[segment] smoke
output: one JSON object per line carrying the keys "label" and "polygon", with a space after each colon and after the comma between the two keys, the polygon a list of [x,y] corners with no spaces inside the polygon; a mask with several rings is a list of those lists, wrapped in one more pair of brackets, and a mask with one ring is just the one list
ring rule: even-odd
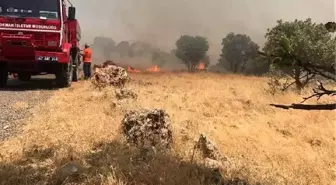
{"label": "smoke", "polygon": [[261,0],[184,0],[99,0],[95,1],[87,0],[72,0],[73,4],[77,7],[77,17],[81,25],[83,37],[85,41],[91,42],[95,36],[105,36],[110,37],[119,42],[123,40],[138,41],[145,41],[166,51],[171,50],[174,46],[176,40],[181,34],[200,35],[208,38],[210,45],[209,54],[216,57],[219,55],[221,46],[221,39],[231,32],[248,34],[254,41],[261,45],[264,43],[264,35],[267,28],[273,27],[278,19],[290,20],[311,18],[317,22],[324,22],[335,20],[334,9],[335,5],[333,0],[283,0],[279,1]]}

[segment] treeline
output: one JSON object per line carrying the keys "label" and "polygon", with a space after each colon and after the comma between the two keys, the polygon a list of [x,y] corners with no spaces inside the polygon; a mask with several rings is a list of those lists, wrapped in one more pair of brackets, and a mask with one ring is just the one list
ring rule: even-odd
{"label": "treeline", "polygon": [[148,43],[139,41],[134,42],[124,41],[117,43],[112,39],[107,37],[101,37],[95,37],[95,38],[91,46],[96,56],[100,56],[101,60],[112,60],[110,59],[116,60],[126,58],[126,59],[131,58],[139,58],[150,62],[151,64],[156,65],[162,68],[163,67],[172,66],[180,64],[182,62],[172,53],[166,52],[156,47],[155,47]]}
{"label": "treeline", "polygon": [[[267,29],[265,34],[266,42],[262,48],[247,35],[240,33],[228,33],[222,40],[222,46],[221,53],[215,65],[209,66],[210,57],[208,55],[209,46],[207,38],[199,36],[182,35],[175,43],[176,47],[169,52],[166,52],[154,47],[148,43],[138,42],[131,43],[127,41],[116,43],[111,38],[99,37],[95,38],[93,48],[100,52],[107,59],[114,58],[110,55],[115,52],[121,57],[144,57],[160,67],[173,63],[179,63],[185,65],[190,72],[194,72],[201,61],[209,69],[215,71],[223,69],[227,72],[254,75],[269,75],[275,77],[274,82],[285,89],[290,85],[295,85],[298,90],[302,89],[312,80],[321,77],[334,80],[330,75],[334,75],[335,50],[335,39],[334,32],[335,24],[330,22],[326,24],[314,22],[309,18],[305,20],[286,21],[278,20],[276,25],[272,28]],[[285,78],[293,80],[287,84],[280,84],[279,78]],[[313,68],[308,69],[306,65],[315,65],[325,70]]]}
{"label": "treeline", "polygon": [[[269,85],[283,91],[294,85],[299,92],[311,82],[314,80],[322,79],[336,82],[335,56],[336,52],[336,41],[335,37],[336,23],[330,22],[325,24],[321,23],[315,23],[309,18],[305,20],[300,20],[288,21],[278,20],[276,25],[272,28],[267,29],[265,34],[266,42],[262,48],[247,35],[239,33],[228,33],[222,40],[222,47],[220,56],[216,65],[212,67],[215,70],[222,68],[229,72],[234,73],[258,75],[267,75],[271,77]],[[206,37],[182,35],[176,42],[176,48],[174,54],[188,67],[189,71],[194,71],[195,66],[206,59],[209,46]],[[321,82],[319,87],[314,90],[314,97],[319,97],[325,95],[336,95],[335,91],[326,90]]]}
{"label": "treeline", "polygon": [[[210,65],[208,69],[212,71],[224,71],[232,73],[236,73],[256,75],[261,75],[267,73],[269,70],[270,62],[263,58],[258,55],[259,45],[253,42],[249,36],[242,34],[229,33],[226,37],[222,39],[222,46],[221,53],[218,60],[217,64],[211,66]],[[209,57],[207,54],[209,47],[207,39],[205,37],[197,36],[182,35],[176,42],[176,49],[174,49],[174,54],[187,66],[189,71],[194,71],[196,66],[201,62],[205,63],[209,66]]]}

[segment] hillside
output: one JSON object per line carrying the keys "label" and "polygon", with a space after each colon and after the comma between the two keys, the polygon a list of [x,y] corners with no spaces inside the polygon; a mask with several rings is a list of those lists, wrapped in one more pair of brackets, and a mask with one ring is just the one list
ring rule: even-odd
{"label": "hillside", "polygon": [[[104,89],[101,93],[92,88],[89,82],[80,82],[67,89],[58,90],[51,99],[42,106],[35,109],[33,116],[26,123],[20,135],[0,143],[0,184],[54,184],[59,177],[54,173],[60,166],[71,160],[89,168],[83,171],[79,177],[66,180],[64,184],[102,184],[107,185],[138,184],[202,184],[203,177],[207,177],[208,171],[196,162],[190,162],[194,140],[201,133],[207,135],[236,166],[226,171],[227,178],[237,178],[246,180],[253,184],[308,184],[334,184],[336,180],[334,168],[336,164],[335,141],[335,111],[315,111],[283,110],[269,106],[270,103],[288,104],[301,101],[301,96],[290,92],[273,96],[266,91],[268,80],[264,78],[204,73],[194,74],[176,73],[160,73],[158,74],[131,74],[132,81],[128,86],[139,95],[136,100],[116,100],[113,88]],[[121,121],[127,109],[162,108],[170,115],[173,126],[173,150],[166,154],[161,154],[151,162],[138,164],[132,160],[140,153],[126,145],[120,131]],[[323,97],[320,101],[331,101]]]}

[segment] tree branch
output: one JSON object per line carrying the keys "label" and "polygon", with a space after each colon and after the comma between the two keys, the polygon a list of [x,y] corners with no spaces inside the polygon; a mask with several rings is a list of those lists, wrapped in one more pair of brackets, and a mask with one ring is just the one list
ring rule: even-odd
{"label": "tree branch", "polygon": [[311,81],[311,80],[315,78],[315,74],[313,74],[309,77],[310,74],[308,73],[306,80],[302,83],[304,87],[305,86]]}
{"label": "tree branch", "polygon": [[[311,73],[313,73],[321,76],[327,79],[328,79],[332,80],[336,82],[336,76],[332,76],[335,75],[336,75],[336,72],[335,65],[329,66],[331,67],[313,64],[310,62],[304,62],[297,57],[295,56],[290,56],[296,60],[298,64],[298,65]],[[258,50],[258,54],[262,56],[275,58],[279,58],[278,56],[270,54],[271,55],[266,54],[265,52],[259,51]],[[330,73],[332,75],[330,75],[326,73]]]}
{"label": "tree branch", "polygon": [[327,79],[332,80],[336,82],[336,76],[329,75],[323,72],[316,70],[318,69],[304,67],[305,70],[311,72],[309,73],[314,73],[323,77]]}
{"label": "tree branch", "polygon": [[269,105],[277,108],[287,109],[291,109],[308,110],[336,110],[336,104],[330,104],[314,105],[297,104],[286,105],[272,104]]}
{"label": "tree branch", "polygon": [[293,82],[284,87],[283,87],[282,91],[284,92],[285,91],[290,87],[295,84],[295,81],[293,81]]}
{"label": "tree branch", "polygon": [[[304,78],[306,78],[306,79],[303,83],[302,82],[303,86],[306,86],[308,82],[314,78],[315,77],[314,73],[313,75],[309,77],[310,73],[308,71],[304,76],[300,77],[300,80]],[[282,91],[284,91],[288,89],[290,87],[296,83],[296,81],[293,81],[293,82],[283,87]]]}
{"label": "tree branch", "polygon": [[331,96],[335,96],[336,94],[336,90],[328,90],[323,86],[322,82],[318,81],[318,85],[317,87],[313,89],[314,94],[311,95],[311,96],[303,98],[303,101],[300,103],[303,103],[308,100],[314,97],[318,97],[317,98],[318,101],[322,96],[326,95]]}
{"label": "tree branch", "polygon": [[336,71],[334,67],[334,65],[333,65],[330,67],[323,66],[312,64],[308,62],[304,63],[301,61],[297,59],[296,59],[301,65],[303,67],[309,68],[317,70],[323,70],[325,72],[332,73],[330,74],[336,75]]}

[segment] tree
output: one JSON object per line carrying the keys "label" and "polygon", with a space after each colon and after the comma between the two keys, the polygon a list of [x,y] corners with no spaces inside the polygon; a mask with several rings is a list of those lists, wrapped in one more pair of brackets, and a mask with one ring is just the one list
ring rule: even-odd
{"label": "tree", "polygon": [[152,45],[148,43],[140,41],[137,41],[133,43],[130,46],[131,51],[130,55],[132,55],[129,57],[147,57],[145,56],[153,52],[154,49]]}
{"label": "tree", "polygon": [[211,56],[207,55],[201,60],[203,63],[205,68],[208,68],[210,64],[210,57]]}
{"label": "tree", "polygon": [[116,45],[115,50],[120,56],[120,57],[124,58],[122,57],[127,57],[133,54],[131,52],[131,47],[129,42],[127,41],[122,41]]}
{"label": "tree", "polygon": [[[259,52],[259,54],[273,60],[273,64],[280,66],[291,67],[295,69],[300,68],[309,75],[317,75],[331,81],[336,82],[336,71],[334,63],[335,59],[335,47],[336,39],[330,33],[335,32],[334,23],[320,24],[311,23],[311,19],[307,19],[304,21],[296,21],[289,23],[290,22],[283,23],[280,19],[278,22],[278,26],[267,32],[266,36],[273,39],[269,39],[265,47],[270,46],[275,48],[264,48],[264,52]],[[278,105],[270,104],[273,106],[286,109],[293,108],[293,109],[316,110],[332,110],[336,109],[336,103],[331,104],[315,105],[293,104],[288,106],[286,105]],[[318,85],[313,90],[313,95],[303,98],[302,103],[314,97],[318,100],[323,96],[336,96],[336,90],[330,90],[325,87],[321,81],[318,81]],[[293,33],[288,35],[282,34],[279,38],[279,33]]]}
{"label": "tree", "polygon": [[334,22],[327,22],[325,25],[326,29],[330,32],[332,33],[336,32],[336,23]]}
{"label": "tree", "polygon": [[170,53],[172,55],[176,56],[177,49],[175,48],[176,49],[172,49]]}
{"label": "tree", "polygon": [[270,70],[270,62],[267,58],[260,56],[258,56],[254,58],[248,63],[250,64],[247,68],[246,72],[245,73],[253,75],[259,76],[267,74]]}
{"label": "tree", "polygon": [[158,49],[152,52],[152,63],[158,66],[159,67],[163,67],[169,58],[169,56],[170,54],[165,52]]}
{"label": "tree", "polygon": [[102,52],[103,56],[107,59],[110,59],[110,53],[114,50],[116,42],[112,39],[107,37],[99,36],[101,37],[95,37],[94,40],[92,47],[94,49],[100,52]]}
{"label": "tree", "polygon": [[180,59],[187,67],[189,72],[191,72],[195,71],[197,66],[200,62],[200,61],[206,57],[206,54],[209,49],[209,45],[207,39],[203,37],[199,36],[195,36],[195,37],[187,35],[182,35],[176,42],[176,50],[174,50],[176,57]]}
{"label": "tree", "polygon": [[250,39],[250,37],[244,34],[239,34],[229,33],[222,41],[222,46],[223,46],[219,61],[220,65],[227,68],[227,64],[229,64],[229,68],[232,72],[236,73],[239,72],[243,72],[245,71],[247,66],[247,62],[251,62],[258,54],[259,46],[254,42]]}
{"label": "tree", "polygon": [[[272,58],[272,64],[274,68],[280,70],[295,81],[289,85],[295,84],[297,89],[300,90],[318,75],[333,78],[331,75],[324,72],[330,72],[334,71],[333,64],[335,60],[335,38],[333,38],[326,28],[324,24],[320,24],[312,23],[311,19],[309,18],[303,21],[296,20],[291,22],[283,22],[282,20],[278,20],[276,26],[271,29],[268,29],[265,36],[267,40],[263,50],[266,55]],[[326,69],[322,72],[320,69]]]}

